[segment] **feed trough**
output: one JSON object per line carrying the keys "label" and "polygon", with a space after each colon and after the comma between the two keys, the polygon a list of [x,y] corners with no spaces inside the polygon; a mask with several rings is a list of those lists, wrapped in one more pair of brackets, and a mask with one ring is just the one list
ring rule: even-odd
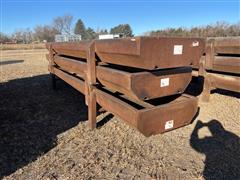
{"label": "feed trough", "polygon": [[96,52],[99,57],[103,62],[121,65],[151,70],[156,69],[160,69],[180,67],[193,65],[197,64],[204,50],[204,43],[203,39],[197,38],[157,38],[141,37],[129,39],[105,40],[100,40],[96,41]]}
{"label": "feed trough", "polygon": [[[135,101],[126,97],[121,95],[122,94],[112,92],[104,88],[96,89],[96,100],[99,105],[104,109],[108,111],[121,118],[125,122],[139,131],[146,136],[162,133],[184,126],[190,123],[194,117],[197,112],[198,107],[197,104],[197,98],[186,94],[181,95],[177,95],[160,98],[143,102]],[[80,92],[84,94],[86,93],[86,84],[84,79],[80,79],[76,76],[72,76],[65,72],[54,67],[53,73],[62,79]]]}
{"label": "feed trough", "polygon": [[119,117],[128,124],[138,130],[146,136],[148,136],[172,130],[188,124],[191,122],[197,112],[197,98],[183,93],[192,79],[192,70],[191,65],[199,61],[204,45],[204,40],[197,38],[160,38],[138,37],[138,38],[110,40],[104,40],[86,41],[75,43],[52,43],[47,45],[49,52],[48,58],[49,62],[49,70],[53,78],[57,76],[85,95],[85,100],[88,107],[89,126],[92,129],[96,127],[96,105],[97,103],[105,110],[110,112]]}
{"label": "feed trough", "polygon": [[194,67],[199,70],[197,77],[199,75],[204,77],[204,80],[202,98],[203,101],[209,101],[210,95],[211,90],[218,88],[220,89],[224,89],[237,92],[240,92],[240,35],[235,37],[217,37],[207,38],[206,41],[205,56],[202,57],[201,62],[198,67]]}
{"label": "feed trough", "polygon": [[[158,69],[162,69],[195,65],[199,63],[199,60],[202,55],[204,51],[204,40],[200,38],[161,38],[138,37],[134,38],[122,39],[117,39],[97,40],[95,43],[95,49],[99,60],[106,63],[115,64],[132,67],[145,69],[149,70]],[[52,44],[52,48],[54,52],[65,55],[75,57],[82,58],[86,58],[87,49],[91,41],[81,41],[83,42],[65,43],[56,43]]]}
{"label": "feed trough", "polygon": [[[172,69],[163,70],[147,71],[140,71],[135,69],[127,70],[117,69],[110,66],[100,66],[102,65],[96,67],[96,72],[97,78],[101,84],[113,90],[120,92],[129,96],[133,98],[138,99],[146,100],[170,95],[179,94],[183,93],[186,88],[190,82],[192,77],[191,72],[192,71],[191,67],[184,67]],[[53,59],[56,64],[62,69],[69,72],[74,73],[78,75],[83,78],[86,77],[87,63],[83,61],[76,60],[56,55]]]}

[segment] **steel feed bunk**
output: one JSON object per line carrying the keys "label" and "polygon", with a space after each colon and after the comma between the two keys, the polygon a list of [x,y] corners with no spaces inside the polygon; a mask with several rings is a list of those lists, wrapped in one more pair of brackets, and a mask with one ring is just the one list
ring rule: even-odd
{"label": "steel feed bunk", "polygon": [[197,65],[204,50],[204,40],[197,38],[160,38],[138,37],[130,39],[121,39],[86,41],[75,43],[50,43],[46,45],[49,51],[47,58],[49,61],[49,70],[53,78],[57,76],[85,95],[85,100],[88,107],[88,115],[89,125],[92,130],[96,127],[96,104],[98,103],[103,109],[112,113],[137,129],[146,136],[165,132],[189,124],[197,112],[197,98],[183,93],[192,79],[192,65]]}
{"label": "steel feed bunk", "polygon": [[240,35],[235,37],[223,37],[207,38],[206,41],[205,56],[202,57],[198,66],[193,67],[199,71],[193,75],[196,76],[200,76],[204,77],[204,86],[202,96],[202,101],[209,101],[210,95],[211,90],[218,88],[220,89],[224,89],[240,93]]}

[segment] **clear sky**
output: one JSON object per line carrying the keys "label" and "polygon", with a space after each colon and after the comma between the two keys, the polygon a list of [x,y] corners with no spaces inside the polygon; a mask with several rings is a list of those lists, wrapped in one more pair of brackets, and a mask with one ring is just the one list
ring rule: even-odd
{"label": "clear sky", "polygon": [[51,24],[53,17],[60,16],[66,14],[71,14],[74,18],[74,24],[79,17],[84,21],[86,27],[90,27],[95,29],[100,28],[106,28],[108,29],[119,24],[127,23],[131,25],[134,35],[140,35],[147,31],[160,29],[168,27],[186,27],[199,26],[214,23],[217,21],[226,21],[230,23],[240,22],[240,0],[168,0],[170,1],[164,0],[117,0],[113,1],[107,0],[48,0],[1,0],[1,31],[8,34],[12,33],[15,29],[28,28],[32,29],[37,25]]}

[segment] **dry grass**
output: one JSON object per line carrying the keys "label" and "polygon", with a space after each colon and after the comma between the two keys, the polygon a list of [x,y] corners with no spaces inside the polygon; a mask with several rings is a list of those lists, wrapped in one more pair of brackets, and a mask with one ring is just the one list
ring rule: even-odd
{"label": "dry grass", "polygon": [[1,50],[22,50],[37,49],[45,49],[45,44],[43,43],[39,44],[2,44],[1,46]]}
{"label": "dry grass", "polygon": [[[84,104],[84,97],[62,81],[57,82],[58,88],[57,92],[51,89],[47,69],[47,62],[45,58],[45,52],[35,51],[15,52],[2,52],[0,71],[1,69],[0,102],[0,178],[9,179],[204,179],[240,179],[240,107],[239,94],[225,91],[217,91],[212,94],[210,103],[200,103],[200,114],[191,125],[160,135],[147,138],[121,121],[121,120],[106,113],[98,116],[98,121],[103,120],[108,122],[94,131],[89,131],[87,127],[87,108]],[[195,132],[196,128],[200,128],[198,134],[202,139],[197,138]],[[198,121],[206,123],[201,129]]]}

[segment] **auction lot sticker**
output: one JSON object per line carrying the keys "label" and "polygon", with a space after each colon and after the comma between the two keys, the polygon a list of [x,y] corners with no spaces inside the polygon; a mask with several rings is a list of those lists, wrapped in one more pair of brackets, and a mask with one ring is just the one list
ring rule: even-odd
{"label": "auction lot sticker", "polygon": [[183,50],[183,45],[174,45],[174,50],[173,54],[176,55],[181,55]]}
{"label": "auction lot sticker", "polygon": [[174,120],[169,120],[171,121],[166,121],[165,126],[165,130],[173,128],[174,124]]}
{"label": "auction lot sticker", "polygon": [[164,78],[162,79],[161,79],[160,83],[160,87],[164,87],[169,86],[169,78]]}

